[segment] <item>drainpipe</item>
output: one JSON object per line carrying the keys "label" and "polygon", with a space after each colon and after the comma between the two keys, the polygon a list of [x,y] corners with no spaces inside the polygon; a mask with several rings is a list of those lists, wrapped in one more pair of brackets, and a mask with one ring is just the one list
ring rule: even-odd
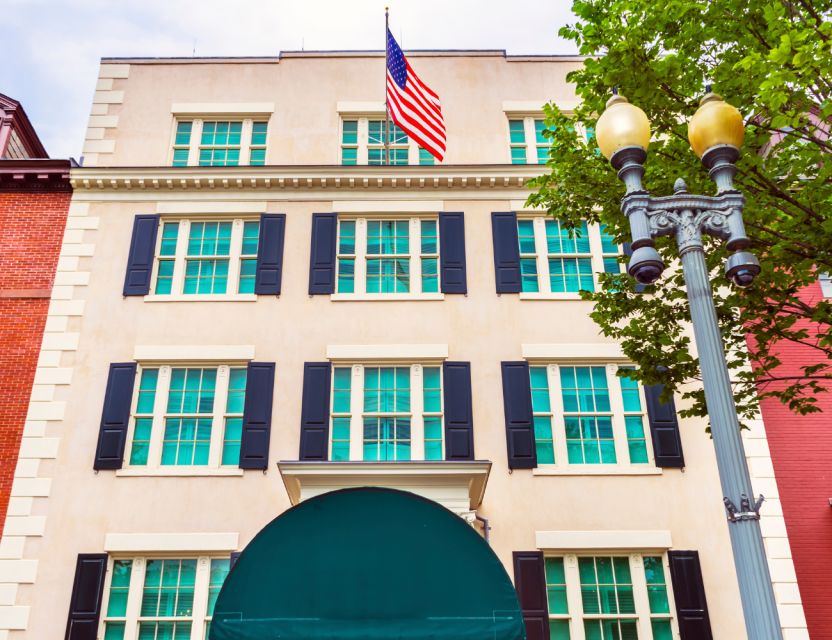
{"label": "drainpipe", "polygon": [[489,519],[481,516],[477,513],[475,513],[475,518],[482,523],[483,532],[485,541],[490,545],[490,533],[491,527],[489,523]]}

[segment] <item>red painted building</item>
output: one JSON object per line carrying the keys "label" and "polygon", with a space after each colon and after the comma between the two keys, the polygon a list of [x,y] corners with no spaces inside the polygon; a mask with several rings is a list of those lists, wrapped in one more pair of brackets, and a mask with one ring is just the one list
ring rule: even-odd
{"label": "red painted building", "polygon": [[[810,637],[814,640],[832,640],[832,399],[830,393],[818,395],[818,405],[822,412],[803,416],[796,415],[775,398],[761,401],[761,410],[777,482],[794,564]],[[776,373],[783,376],[803,374],[799,366],[818,361],[817,351],[809,347],[790,342],[781,344],[778,355],[783,363]],[[812,304],[825,295],[819,282],[803,291],[801,299]],[[816,329],[809,322],[801,324],[811,331]]]}
{"label": "red painted building", "polygon": [[[69,181],[70,161],[50,159],[19,102],[0,93],[0,528],[9,510],[16,465],[40,349],[44,333],[71,193]],[[24,490],[19,498],[27,499]]]}

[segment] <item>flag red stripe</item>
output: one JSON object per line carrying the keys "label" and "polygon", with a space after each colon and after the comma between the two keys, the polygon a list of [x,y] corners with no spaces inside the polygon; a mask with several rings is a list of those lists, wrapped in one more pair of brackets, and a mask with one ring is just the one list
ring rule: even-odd
{"label": "flag red stripe", "polygon": [[438,140],[433,136],[429,135],[427,131],[416,124],[410,123],[410,118],[401,110],[400,106],[395,97],[391,95],[391,99],[389,103],[391,115],[395,123],[409,134],[416,141],[433,155],[441,160],[444,155],[445,147],[444,140]]}
{"label": "flag red stripe", "polygon": [[416,78],[418,82],[422,85],[428,95],[439,105],[440,100],[439,96],[423,83],[421,81],[415,73],[405,57],[405,63],[409,78],[411,75]]}
{"label": "flag red stripe", "polygon": [[395,111],[404,122],[395,122],[407,132],[410,133],[417,131],[422,134],[425,138],[430,139],[435,147],[440,148],[444,151],[445,138],[443,134],[439,134],[433,129],[424,123],[418,115],[411,112],[407,107],[402,105],[399,99],[399,96],[392,92],[389,94],[390,102],[395,107]]}
{"label": "flag red stripe", "polygon": [[409,81],[403,92],[388,73],[388,90],[395,91],[403,101],[405,101],[412,111],[419,113],[425,121],[433,125],[434,129],[439,130],[444,134],[445,129],[443,120],[440,112],[437,117],[435,110],[426,110],[422,103],[413,95]]}
{"label": "flag red stripe", "polygon": [[405,90],[413,93],[428,111],[434,114],[437,118],[442,119],[441,108],[441,104],[434,100],[423,91],[424,85],[419,81],[418,77],[408,77]]}
{"label": "flag red stripe", "polygon": [[390,96],[394,96],[401,111],[405,111],[414,118],[418,120],[419,124],[430,132],[436,139],[444,139],[445,135],[444,126],[438,128],[429,118],[425,118],[423,112],[418,108],[413,105],[407,94],[395,90],[396,86],[389,86],[388,89]]}

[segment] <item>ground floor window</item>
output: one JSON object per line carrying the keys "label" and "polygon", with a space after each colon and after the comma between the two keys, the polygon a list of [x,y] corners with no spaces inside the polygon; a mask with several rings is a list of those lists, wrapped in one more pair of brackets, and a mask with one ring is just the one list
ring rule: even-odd
{"label": "ground floor window", "polygon": [[550,639],[557,640],[672,640],[674,626],[670,608],[669,568],[663,555],[581,555],[546,556],[545,570],[550,622]]}
{"label": "ground floor window", "polygon": [[230,569],[230,558],[202,557],[160,558],[146,557],[116,558],[112,560],[103,607],[104,615],[103,626],[104,640],[201,640],[208,637],[213,609],[221,587]]}

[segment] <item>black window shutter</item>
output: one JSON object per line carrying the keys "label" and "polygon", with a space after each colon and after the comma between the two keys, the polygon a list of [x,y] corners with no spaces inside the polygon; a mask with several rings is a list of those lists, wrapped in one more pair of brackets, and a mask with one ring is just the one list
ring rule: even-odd
{"label": "black window shutter", "polygon": [[520,260],[516,212],[492,212],[492,228],[496,286],[496,293],[519,293],[521,289]]}
{"label": "black window shutter", "polygon": [[505,419],[507,439],[508,465],[510,469],[529,469],[537,466],[536,450],[534,436],[529,370],[527,361],[501,362]]}
{"label": "black window shutter", "polygon": [[668,551],[672,583],[677,612],[681,640],[713,640],[698,551]]}
{"label": "black window shutter", "polygon": [[653,445],[655,462],[658,467],[684,468],[684,461],[678,420],[673,399],[666,403],[661,403],[660,398],[664,385],[651,385],[644,388],[649,423]]}
{"label": "black window shutter", "polygon": [[299,460],[328,460],[328,448],[330,407],[331,362],[306,362],[304,366]]}
{"label": "black window shutter", "polygon": [[157,231],[159,223],[159,215],[135,215],[123,292],[123,296],[142,296],[149,294],[155,252]]}
{"label": "black window shutter", "polygon": [[514,582],[525,623],[527,640],[549,640],[550,636],[547,598],[545,576],[545,567],[543,553],[538,551],[513,552]]}
{"label": "black window shutter", "polygon": [[443,366],[445,431],[445,454],[446,460],[474,460],[472,393],[470,362],[445,362]]}
{"label": "black window shutter", "polygon": [[267,469],[269,449],[275,373],[275,363],[250,362],[247,369],[246,390],[240,450],[239,467],[243,469]]}
{"label": "black window shutter", "polygon": [[439,214],[440,270],[441,292],[452,294],[467,294],[467,287],[464,220],[464,212],[454,213],[444,212]]}
{"label": "black window shutter", "polygon": [[79,554],[77,558],[75,575],[71,595],[67,626],[64,640],[96,640],[97,636],[108,558],[107,554]]}
{"label": "black window shutter", "polygon": [[[625,242],[622,247],[624,255],[628,257],[628,258],[632,256],[633,252],[632,247],[630,242]],[[644,292],[647,286],[640,283],[636,283],[635,289],[636,293],[640,293]]]}
{"label": "black window shutter", "polygon": [[260,226],[255,285],[255,294],[262,295],[277,295],[281,294],[282,268],[286,214],[262,214],[260,221]]}
{"label": "black window shutter", "polygon": [[114,363],[110,365],[103,407],[98,441],[95,455],[94,470],[113,470],[122,468],[129,423],[133,392],[137,366],[135,362],[129,363]]}
{"label": "black window shutter", "polygon": [[309,282],[309,294],[332,294],[335,290],[337,226],[337,213],[314,213],[312,221],[312,227]]}
{"label": "black window shutter", "polygon": [[242,552],[231,552],[230,556],[229,571],[234,568],[241,555]]}

